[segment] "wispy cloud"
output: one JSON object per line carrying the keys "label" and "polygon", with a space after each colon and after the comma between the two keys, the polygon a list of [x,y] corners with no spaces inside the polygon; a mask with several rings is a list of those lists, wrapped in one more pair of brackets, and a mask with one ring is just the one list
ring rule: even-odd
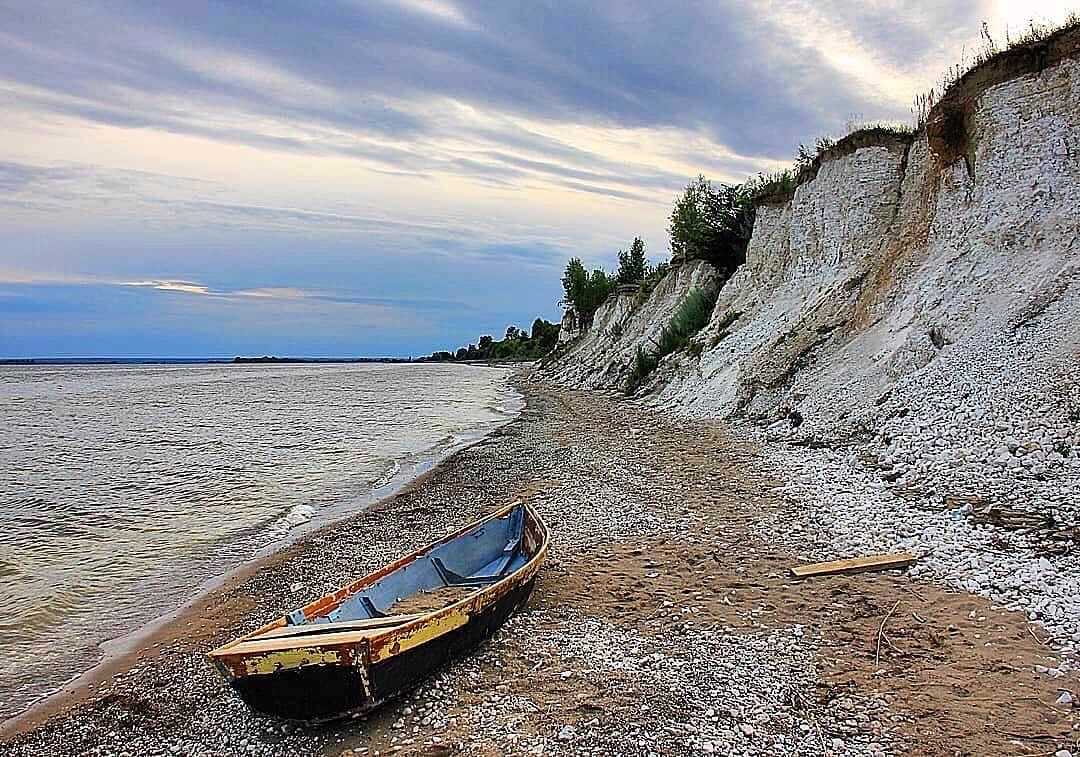
{"label": "wispy cloud", "polygon": [[[263,231],[301,235],[358,235],[383,241],[388,249],[411,245],[438,255],[454,239],[453,253],[462,257],[489,258],[495,249],[530,249],[530,262],[550,264],[568,255],[572,243],[560,229],[530,227],[507,219],[458,220],[451,217],[423,217],[414,212],[411,217],[394,218],[384,214],[328,211],[212,199],[223,190],[218,184],[179,176],[141,171],[103,169],[88,165],[42,166],[0,161],[0,185],[11,189],[0,197],[0,207],[34,216],[53,216],[58,213],[126,219],[142,228],[175,229],[207,228]],[[582,191],[607,192],[581,183]]]}
{"label": "wispy cloud", "polygon": [[[22,287],[107,287],[142,289],[166,293],[235,301],[319,302],[343,305],[363,305],[410,310],[435,310],[449,308],[472,311],[475,307],[460,300],[433,298],[370,296],[345,289],[313,289],[290,286],[270,286],[250,288],[215,287],[195,281],[171,279],[119,280],[88,276],[34,272],[0,268],[0,284]],[[9,296],[17,296],[21,290],[16,288],[6,291]],[[492,250],[491,253],[516,254],[510,250]]]}
{"label": "wispy cloud", "polygon": [[310,293],[302,289],[290,287],[261,287],[261,288],[238,290],[233,293],[237,296],[274,299],[301,299],[310,296]]}
{"label": "wispy cloud", "polygon": [[206,286],[192,282],[163,280],[152,280],[148,281],[117,282],[118,286],[145,287],[161,291],[178,292],[189,294],[204,295],[225,296],[226,293],[213,292]]}
{"label": "wispy cloud", "polygon": [[408,10],[462,27],[469,27],[473,26],[458,6],[446,0],[397,0],[396,5]]}

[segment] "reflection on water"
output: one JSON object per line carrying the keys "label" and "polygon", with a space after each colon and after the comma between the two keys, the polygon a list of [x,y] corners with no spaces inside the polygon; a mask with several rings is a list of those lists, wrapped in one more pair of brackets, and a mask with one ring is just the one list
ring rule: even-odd
{"label": "reflection on water", "polygon": [[371,489],[392,479],[403,463],[413,463],[506,416],[503,408],[510,395],[503,371],[439,365],[339,365],[255,366],[206,365],[202,366],[55,366],[0,367],[0,607],[0,715],[11,715],[99,658],[98,643],[126,632],[183,601],[202,582],[244,560],[300,524],[354,510]]}

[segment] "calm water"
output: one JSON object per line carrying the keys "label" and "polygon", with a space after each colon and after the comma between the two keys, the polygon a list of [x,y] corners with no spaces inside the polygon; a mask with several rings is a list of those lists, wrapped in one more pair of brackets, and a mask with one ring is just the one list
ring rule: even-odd
{"label": "calm water", "polygon": [[506,419],[516,399],[502,370],[437,365],[206,366],[124,366],[0,367],[0,607],[0,715],[11,715],[100,659],[99,643],[131,630],[188,599],[201,583],[237,565],[302,526],[344,515],[363,507],[375,487]]}

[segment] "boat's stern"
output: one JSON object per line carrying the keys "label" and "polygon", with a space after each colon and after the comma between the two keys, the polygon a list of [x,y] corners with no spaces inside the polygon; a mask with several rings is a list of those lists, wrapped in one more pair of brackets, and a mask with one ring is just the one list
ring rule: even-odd
{"label": "boat's stern", "polygon": [[245,654],[230,655],[227,647],[212,652],[210,657],[232,687],[252,710],[272,716],[311,723],[338,718],[345,714],[365,711],[375,706],[370,687],[366,644],[354,644],[338,647],[310,646],[271,651],[259,655]]}

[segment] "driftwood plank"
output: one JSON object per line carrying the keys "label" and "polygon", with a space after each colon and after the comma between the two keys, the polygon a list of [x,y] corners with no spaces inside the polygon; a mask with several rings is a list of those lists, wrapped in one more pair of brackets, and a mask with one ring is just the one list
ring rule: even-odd
{"label": "driftwood plank", "polygon": [[849,574],[867,571],[886,570],[906,567],[914,563],[917,559],[914,554],[907,552],[876,555],[797,566],[790,569],[791,574],[796,577],[803,578],[836,574]]}

